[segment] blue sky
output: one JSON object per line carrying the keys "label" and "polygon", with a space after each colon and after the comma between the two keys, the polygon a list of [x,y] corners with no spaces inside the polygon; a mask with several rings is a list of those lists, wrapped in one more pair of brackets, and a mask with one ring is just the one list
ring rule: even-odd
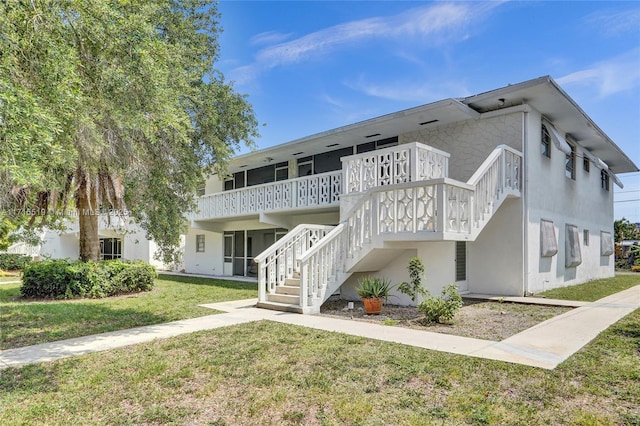
{"label": "blue sky", "polygon": [[[224,32],[220,35],[221,55],[216,66],[239,92],[247,94],[261,124],[258,147],[263,148],[373,117],[451,97],[463,97],[545,75],[551,75],[603,130],[640,166],[640,2],[537,2],[299,1],[223,1],[218,5]],[[640,223],[640,172],[620,175],[625,189],[615,188],[615,219],[623,217]]]}

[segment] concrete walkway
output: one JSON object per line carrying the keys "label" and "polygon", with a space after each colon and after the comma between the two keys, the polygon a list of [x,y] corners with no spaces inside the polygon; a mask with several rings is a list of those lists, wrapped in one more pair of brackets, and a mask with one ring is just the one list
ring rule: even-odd
{"label": "concrete walkway", "polygon": [[221,314],[89,336],[15,349],[0,351],[0,368],[14,367],[122,347],[161,338],[166,338],[196,331],[213,329],[253,321],[268,320],[385,341],[398,343],[427,349],[508,362],[548,369],[552,369],[571,356],[605,329],[636,309],[640,307],[640,285],[577,308],[548,320],[502,341],[498,342],[348,320],[267,310],[255,308],[256,299],[208,304],[203,306],[226,312]]}

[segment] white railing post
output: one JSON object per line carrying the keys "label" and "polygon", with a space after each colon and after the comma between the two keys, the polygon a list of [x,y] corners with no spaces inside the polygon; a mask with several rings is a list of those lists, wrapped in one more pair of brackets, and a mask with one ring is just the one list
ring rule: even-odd
{"label": "white railing post", "polygon": [[436,231],[441,232],[445,232],[446,226],[447,215],[446,208],[446,198],[445,184],[443,183],[436,184]]}

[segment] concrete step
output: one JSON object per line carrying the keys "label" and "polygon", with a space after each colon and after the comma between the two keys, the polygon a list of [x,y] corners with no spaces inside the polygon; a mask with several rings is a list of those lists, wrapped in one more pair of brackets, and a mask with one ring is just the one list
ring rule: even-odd
{"label": "concrete step", "polygon": [[285,285],[288,286],[299,287],[300,285],[300,278],[286,278],[285,281]]}
{"label": "concrete step", "polygon": [[293,275],[293,278],[299,279],[300,277],[300,272],[296,271],[294,271],[292,275]]}
{"label": "concrete step", "polygon": [[304,313],[302,307],[298,306],[287,303],[283,303],[267,301],[268,302],[258,302],[256,306],[259,308],[268,309],[277,311],[297,313],[301,314]]}
{"label": "concrete step", "polygon": [[283,286],[276,286],[275,290],[277,294],[293,295],[298,296],[300,292],[300,288],[298,284],[298,286],[293,286],[285,285]]}
{"label": "concrete step", "polygon": [[267,294],[267,298],[268,302],[275,302],[293,305],[299,305],[300,303],[300,298],[301,297],[297,296],[282,294]]}

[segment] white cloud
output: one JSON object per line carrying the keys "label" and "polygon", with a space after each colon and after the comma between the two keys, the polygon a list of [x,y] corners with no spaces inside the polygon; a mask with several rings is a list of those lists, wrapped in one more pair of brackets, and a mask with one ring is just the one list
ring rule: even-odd
{"label": "white cloud", "polygon": [[557,79],[558,84],[565,86],[576,85],[587,86],[596,88],[600,97],[605,97],[611,95],[636,89],[640,86],[640,47],[629,51],[623,54],[595,64],[586,69],[580,70]]}
{"label": "white cloud", "polygon": [[257,34],[250,39],[250,44],[255,45],[267,45],[274,44],[282,42],[287,39],[288,39],[293,35],[290,33],[286,34],[273,31],[268,31],[270,32],[265,32]]}
{"label": "white cloud", "polygon": [[347,87],[361,92],[369,96],[396,101],[413,101],[421,103],[426,103],[452,97],[462,97],[467,96],[471,93],[462,82],[452,81],[434,81],[418,84],[414,82],[395,82],[389,85],[373,84],[360,80],[353,83],[347,83]]}
{"label": "white cloud", "polygon": [[[234,79],[241,84],[246,82],[243,78],[254,77],[263,70],[320,57],[336,50],[348,48],[360,43],[377,39],[406,41],[409,37],[420,38],[421,45],[435,45],[469,39],[469,29],[472,23],[482,20],[488,11],[498,6],[502,2],[478,2],[464,3],[453,2],[451,3],[438,3],[425,7],[414,8],[391,17],[376,17],[348,22],[329,27],[286,42],[278,42],[257,52],[255,63],[241,67],[242,75],[238,76],[234,69]],[[279,37],[288,37],[284,34],[268,32],[259,34],[254,37],[254,43],[263,43],[276,41]],[[252,68],[253,72],[247,72],[247,68]]]}
{"label": "white cloud", "polygon": [[585,22],[602,34],[609,35],[619,35],[625,33],[630,32],[637,37],[638,29],[640,26],[640,8],[635,8],[635,9],[616,11],[609,10],[599,11],[589,15],[585,18]]}

